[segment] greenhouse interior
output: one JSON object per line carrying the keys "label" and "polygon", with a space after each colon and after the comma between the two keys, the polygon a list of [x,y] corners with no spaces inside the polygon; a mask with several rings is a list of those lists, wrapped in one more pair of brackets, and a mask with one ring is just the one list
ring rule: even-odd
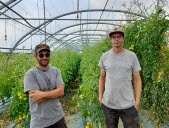
{"label": "greenhouse interior", "polygon": [[[40,128],[59,123],[61,116],[56,113],[62,113],[65,127],[57,125],[56,128],[116,128],[113,126],[108,126],[106,122],[106,117],[108,117],[103,110],[103,101],[106,108],[110,110],[114,110],[113,105],[116,106],[112,99],[116,99],[120,103],[120,98],[118,99],[122,92],[117,92],[117,97],[109,91],[115,92],[112,88],[117,89],[114,84],[107,85],[110,78],[119,78],[119,83],[123,81],[119,75],[126,75],[121,72],[123,68],[127,67],[128,62],[122,65],[119,60],[120,66],[114,67],[117,72],[113,71],[108,71],[110,67],[105,67],[116,64],[106,64],[106,56],[109,51],[121,49],[129,54],[136,55],[141,69],[136,72],[132,70],[131,79],[123,78],[130,80],[133,97],[132,101],[140,100],[139,107],[135,109],[139,118],[139,122],[137,126],[133,122],[133,126],[128,128],[169,128],[169,0],[0,0],[0,55],[1,59],[0,64],[0,128]],[[57,72],[57,77],[53,79],[52,74],[44,75],[43,78],[39,75],[39,79],[35,78],[38,74],[33,73],[34,79],[30,74],[34,67],[40,72],[39,65],[45,69],[50,68],[55,76]],[[34,87],[34,80],[38,86],[41,79],[52,85],[52,80],[57,85],[47,90]],[[127,128],[124,120],[119,115],[118,128]],[[62,111],[57,110],[51,114],[44,114],[46,111],[55,111],[54,102],[60,107]],[[126,100],[128,96],[128,88],[124,86],[123,90]],[[119,31],[110,35],[114,28],[120,28],[124,31]],[[135,85],[140,77],[140,89]],[[43,105],[47,106],[46,110],[43,110]],[[40,97],[40,93],[45,95]],[[122,107],[116,109],[120,111]],[[51,121],[56,121],[52,124],[51,125]],[[134,102],[130,104],[135,106]],[[107,104],[111,105],[109,109]],[[118,43],[123,40],[122,44]],[[121,33],[125,33],[123,37]],[[114,34],[119,36],[111,36]],[[100,102],[100,94],[102,98]]]}

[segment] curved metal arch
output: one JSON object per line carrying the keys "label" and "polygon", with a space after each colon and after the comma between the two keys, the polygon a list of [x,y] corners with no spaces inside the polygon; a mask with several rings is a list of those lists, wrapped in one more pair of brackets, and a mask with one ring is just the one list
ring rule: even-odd
{"label": "curved metal arch", "polygon": [[[63,34],[65,35],[61,37],[61,39],[60,37],[58,41],[62,40],[63,38],[68,36],[79,32],[90,31],[95,31],[92,29],[89,29],[85,30],[80,30],[82,31],[78,30],[80,31],[75,31],[67,34]],[[100,29],[98,30],[94,30],[97,31],[106,32],[108,31],[101,29],[103,30]]]}
{"label": "curved metal arch", "polygon": [[[72,37],[66,40],[64,40],[64,42],[59,45],[62,45],[67,42],[71,41],[73,39],[78,38],[82,38],[80,37],[82,36],[79,35]],[[100,35],[95,35],[93,36],[98,37],[99,36],[100,38]],[[83,37],[82,37],[84,39],[87,39]],[[92,35],[91,34],[91,36],[92,36]],[[89,35],[89,37],[90,37],[90,36]]]}
{"label": "curved metal arch", "polygon": [[[83,38],[84,39],[85,38],[86,40],[86,36],[81,37],[83,36],[80,35],[77,35],[75,36],[74,36],[68,39],[64,39],[63,41],[65,42],[65,41],[69,42],[69,39],[70,41],[73,37],[73,39],[79,37]],[[95,34],[94,37],[99,37],[97,36],[102,37],[106,37],[108,35],[100,34]],[[88,37],[91,37],[93,35],[89,34],[88,33]],[[58,43],[61,44],[63,43]]]}
{"label": "curved metal arch", "polygon": [[[71,41],[73,41],[71,40],[77,38],[86,39],[86,37],[82,37],[79,35],[72,37],[66,40],[63,40],[68,42]],[[100,37],[100,35],[94,35],[94,37]],[[89,35],[89,37],[91,36],[93,35]],[[92,38],[91,37],[91,39],[92,39]],[[62,45],[62,44],[61,43],[61,45]]]}
{"label": "curved metal arch", "polygon": [[[79,41],[83,40],[83,41],[87,39],[83,37],[82,39],[81,36],[75,36],[77,37],[73,37],[65,41],[61,44],[58,44],[60,45],[56,47],[53,49],[58,49],[60,47],[65,44],[65,45],[70,44],[75,41]],[[98,35],[94,35],[94,37],[91,38],[88,38],[90,43],[91,39],[95,39],[97,38],[95,36],[96,36]],[[73,40],[71,39],[77,38],[79,37],[80,39]],[[97,39],[101,40],[103,38],[98,38]],[[91,34],[91,36],[92,36],[92,35]],[[99,37],[100,37],[100,36],[99,35]],[[71,42],[70,43],[70,41],[71,41]]]}
{"label": "curved metal arch", "polygon": [[[94,24],[98,24],[98,22],[87,22],[85,23],[81,23],[68,26],[57,31],[53,34],[51,35],[57,35],[55,34],[59,33],[64,30],[69,28],[81,25]],[[111,25],[120,26],[120,25],[112,23],[103,22],[99,22],[99,24],[106,24]],[[52,36],[50,36],[46,38],[47,40]],[[43,40],[42,42],[44,42]]]}
{"label": "curved metal arch", "polygon": [[[62,49],[65,48],[66,46],[71,46],[72,48],[75,48],[76,46],[78,46],[78,45],[80,46],[80,45],[82,45],[82,44],[80,44],[78,41],[82,39],[75,40],[67,44],[62,47],[60,49]],[[92,43],[93,44],[99,42],[99,41],[102,41],[100,39],[98,39],[97,38],[90,41],[90,45]],[[85,42],[82,42],[85,43]],[[84,44],[83,45],[84,45]],[[56,50],[56,49],[55,49]],[[59,49],[58,50],[59,50]]]}
{"label": "curved metal arch", "polygon": [[[96,37],[92,38],[89,38],[89,40],[86,40],[84,37],[83,39],[79,38],[75,40],[70,40],[72,41],[66,44],[71,44],[75,42],[79,41],[79,45],[82,41],[82,43],[90,42],[97,40],[97,41],[101,41],[103,39]],[[82,44],[82,45],[83,45],[84,44]]]}
{"label": "curved metal arch", "polygon": [[[59,30],[59,31],[56,32],[52,35],[55,35],[60,32],[66,29],[77,26],[81,25],[90,24],[97,24],[99,23],[97,22],[91,22],[87,23],[84,23],[71,25]],[[99,24],[103,24],[112,25],[119,26],[119,25],[111,23],[101,22]],[[51,47],[55,46],[53,45],[57,43],[57,41],[55,42],[52,44],[51,43]],[[50,36],[47,38],[45,39],[48,39],[50,38]]]}
{"label": "curved metal arch", "polygon": [[[63,48],[67,46],[67,45],[74,47],[72,45],[74,45],[74,44],[79,42],[77,42],[78,40],[70,42],[64,46],[63,47]],[[90,40],[90,42],[98,42],[102,40],[98,40],[94,39],[95,40]],[[71,42],[71,45],[70,44]],[[61,49],[62,49],[62,48],[61,47]]]}
{"label": "curved metal arch", "polygon": [[[74,40],[70,40],[70,42],[66,44],[70,44],[77,41],[78,41],[80,42],[78,43],[84,45],[81,43],[89,42],[97,39],[97,40],[101,40],[101,38],[97,37],[93,37],[95,38],[90,38],[89,41],[88,41],[84,38],[80,39],[82,38],[78,38]],[[57,48],[61,46],[62,45],[58,46]]]}
{"label": "curved metal arch", "polygon": [[123,10],[118,10],[104,9],[105,10],[101,9],[91,9],[87,10],[80,10],[67,13],[57,16],[50,20],[48,20],[36,27],[32,30],[27,33],[18,40],[10,51],[10,52],[14,51],[14,49],[18,46],[19,42],[23,40],[26,36],[30,34],[39,28],[48,23],[53,21],[54,19],[58,19],[58,18],[73,14],[85,12],[91,12],[98,11],[102,11],[107,12],[105,11],[111,12],[115,12],[126,13],[138,16],[145,18],[147,16],[144,16],[140,14],[135,13]]}
{"label": "curved metal arch", "polygon": [[[66,35],[62,37],[57,41],[52,44],[53,45],[58,42],[61,41],[63,41],[61,40],[67,37],[67,36],[73,34],[73,33],[82,32],[80,31],[76,31],[68,34],[64,34]],[[103,31],[108,32],[105,30],[94,30],[97,31]],[[84,31],[95,31],[93,30],[81,30]],[[65,27],[65,29],[66,29],[66,28]],[[51,45],[51,47],[52,47],[52,46]]]}
{"label": "curved metal arch", "polygon": [[[4,4],[8,6],[9,5],[15,2],[19,2],[16,0],[9,0],[5,3]],[[3,5],[1,5],[0,7],[0,11],[1,10],[6,7]]]}
{"label": "curved metal arch", "polygon": [[[73,39],[78,37],[82,37],[80,36],[75,36],[71,38],[70,38],[66,41],[65,41],[61,44],[54,49],[56,49],[66,43],[68,43],[69,39],[71,41]],[[92,36],[92,35],[91,34],[91,36]]]}

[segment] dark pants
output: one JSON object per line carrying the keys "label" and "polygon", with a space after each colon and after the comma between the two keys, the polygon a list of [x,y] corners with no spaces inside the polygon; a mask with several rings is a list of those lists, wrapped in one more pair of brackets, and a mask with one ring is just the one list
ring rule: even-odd
{"label": "dark pants", "polygon": [[54,124],[50,126],[44,128],[67,128],[66,123],[64,118],[63,118]]}
{"label": "dark pants", "polygon": [[123,123],[124,127],[125,128],[140,128],[140,118],[139,120],[138,112],[134,106],[133,106],[129,108],[120,110],[114,109],[109,108],[103,104],[101,106],[103,110],[104,116],[105,118],[106,128],[118,128],[118,124],[119,118],[120,117]]}

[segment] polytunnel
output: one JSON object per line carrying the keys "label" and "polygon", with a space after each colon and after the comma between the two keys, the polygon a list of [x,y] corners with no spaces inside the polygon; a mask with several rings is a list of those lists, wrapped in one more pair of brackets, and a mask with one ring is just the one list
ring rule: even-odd
{"label": "polytunnel", "polygon": [[[55,67],[60,71],[64,87],[64,96],[55,99],[59,99],[63,108],[64,117],[68,128],[106,128],[103,112],[98,100],[99,90],[100,69],[98,65],[100,57],[107,51],[112,48],[111,39],[108,34],[116,27],[123,28],[125,35],[123,44],[125,49],[135,53],[141,66],[140,74],[142,82],[141,102],[138,111],[140,122],[140,127],[145,128],[169,128],[169,91],[169,79],[168,75],[169,65],[169,54],[168,43],[169,23],[168,19],[169,11],[169,0],[151,0],[153,1],[140,0],[54,0],[0,0],[0,55],[1,59],[0,66],[0,128],[29,128],[31,117],[29,109],[29,95],[24,92],[25,82],[25,75],[29,69],[37,66],[37,57],[38,53],[35,53],[35,46],[39,44],[43,45],[46,44],[50,47],[50,62],[47,63],[47,66]],[[118,127],[123,128],[123,120],[120,119]],[[47,81],[49,76],[44,76]],[[135,87],[133,85],[133,93]],[[43,57],[48,55],[44,54]],[[133,78],[131,81],[134,82]]]}

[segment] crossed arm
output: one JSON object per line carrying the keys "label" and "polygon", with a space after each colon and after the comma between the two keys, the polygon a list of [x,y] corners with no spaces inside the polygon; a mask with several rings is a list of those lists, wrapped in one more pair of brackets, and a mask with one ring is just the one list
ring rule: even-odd
{"label": "crossed arm", "polygon": [[60,86],[53,90],[44,92],[39,90],[30,90],[29,92],[29,96],[32,100],[38,104],[39,104],[46,101],[50,99],[52,99],[60,97],[64,95],[64,85],[60,85]]}

